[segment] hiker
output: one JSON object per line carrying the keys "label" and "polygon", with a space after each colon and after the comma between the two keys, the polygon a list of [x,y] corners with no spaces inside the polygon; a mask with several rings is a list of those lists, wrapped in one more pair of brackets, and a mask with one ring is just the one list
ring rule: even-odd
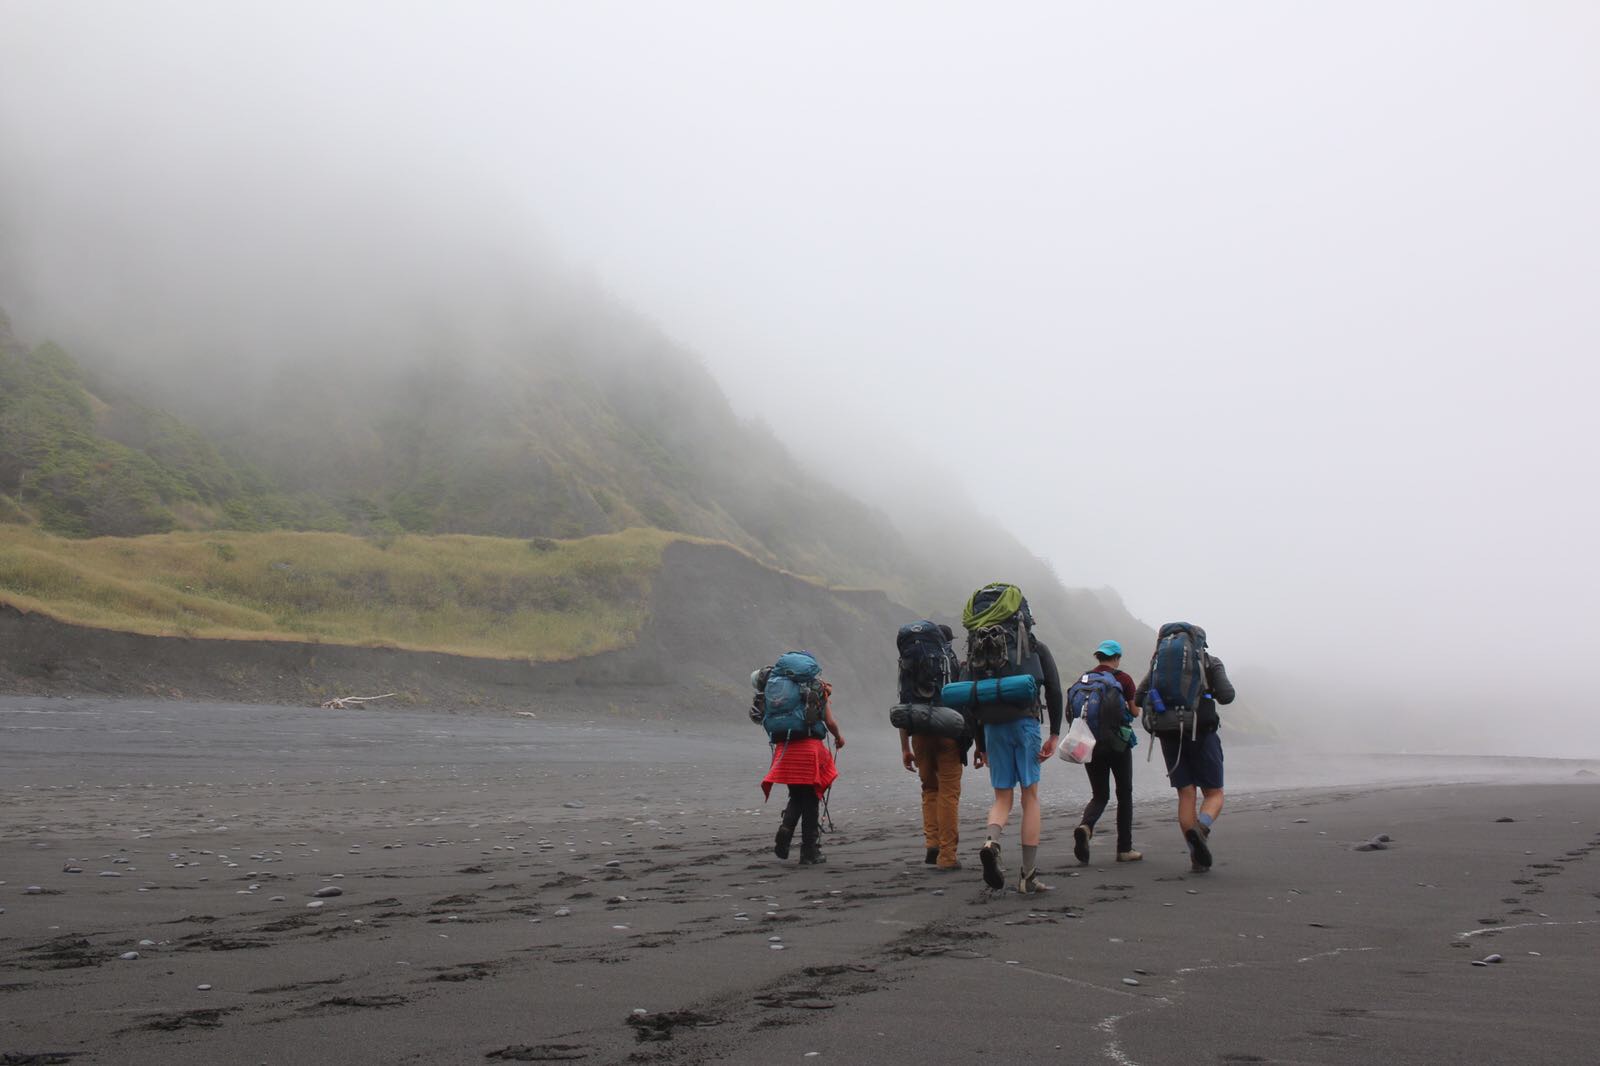
{"label": "hiker", "polygon": [[[985,883],[995,891],[1006,886],[1000,839],[1015,803],[1016,791],[1021,790],[1021,866],[1017,889],[1023,893],[1048,891],[1051,887],[1038,878],[1036,863],[1042,821],[1038,793],[1042,762],[1053,754],[1061,732],[1063,700],[1057,668],[1049,648],[1034,637],[1031,611],[1017,586],[993,583],[972,594],[962,615],[968,635],[968,657],[961,684],[946,688],[945,702],[952,704],[970,699],[982,728],[977,734],[974,768],[988,767],[994,799],[988,815],[985,842],[979,852]],[[1049,736],[1041,739],[1041,697],[1049,712]]]}
{"label": "hiker", "polygon": [[787,859],[793,834],[797,824],[803,833],[799,865],[825,863],[820,847],[819,805],[838,775],[835,760],[822,739],[831,732],[836,748],[842,749],[846,744],[831,708],[831,685],[821,679],[819,663],[807,652],[788,652],[771,667],[758,672],[752,680],[759,681],[763,723],[773,747],[770,767],[762,782],[763,793],[770,798],[772,784],[788,785],[788,798],[775,839],[774,852],[779,859]]}
{"label": "hiker", "polygon": [[[903,766],[920,777],[922,825],[925,849],[924,862],[943,872],[962,869],[957,850],[959,839],[959,808],[962,770],[973,740],[965,728],[959,737],[930,732],[915,732],[903,726],[899,731]],[[945,683],[958,679],[961,666],[952,646],[953,632],[950,626],[924,620],[902,627],[897,641],[900,651],[900,699],[903,704],[937,704]]]}
{"label": "hiker", "polygon": [[1074,692],[1081,686],[1093,687],[1097,675],[1110,677],[1121,697],[1106,689],[1089,695],[1096,698],[1098,721],[1094,723],[1096,740],[1091,760],[1083,765],[1093,791],[1074,833],[1074,856],[1082,865],[1090,862],[1090,842],[1096,825],[1108,804],[1111,778],[1115,778],[1117,807],[1116,824],[1116,862],[1134,862],[1142,860],[1142,853],[1132,847],[1133,804],[1132,799],[1133,767],[1132,749],[1138,739],[1127,723],[1131,720],[1129,709],[1137,704],[1137,687],[1131,676],[1120,669],[1123,651],[1119,641],[1109,639],[1102,642],[1093,653],[1098,664],[1068,691],[1069,714],[1078,703]]}
{"label": "hiker", "polygon": [[[1218,734],[1220,718],[1216,705],[1232,703],[1236,693],[1221,661],[1209,653],[1203,628],[1176,621],[1161,626],[1150,669],[1136,690],[1145,728],[1160,741],[1169,781],[1178,794],[1178,823],[1191,857],[1191,872],[1204,873],[1214,864],[1209,838],[1224,804],[1223,750]],[[1201,795],[1197,810],[1196,789]]]}

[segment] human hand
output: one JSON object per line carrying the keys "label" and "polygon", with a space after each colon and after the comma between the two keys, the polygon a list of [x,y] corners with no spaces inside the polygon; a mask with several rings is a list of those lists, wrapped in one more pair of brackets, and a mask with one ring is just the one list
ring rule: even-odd
{"label": "human hand", "polygon": [[902,760],[904,768],[911,773],[916,771],[915,759],[912,752],[908,749],[902,751]]}
{"label": "human hand", "polygon": [[1038,758],[1041,763],[1047,760],[1054,754],[1057,745],[1058,737],[1053,734],[1047,737],[1042,744]]}
{"label": "human hand", "polygon": [[841,734],[835,734],[835,747],[842,750],[845,745],[845,740]]}
{"label": "human hand", "polygon": [[986,752],[982,750],[975,752],[973,760],[973,769],[981,769],[985,767],[987,763]]}

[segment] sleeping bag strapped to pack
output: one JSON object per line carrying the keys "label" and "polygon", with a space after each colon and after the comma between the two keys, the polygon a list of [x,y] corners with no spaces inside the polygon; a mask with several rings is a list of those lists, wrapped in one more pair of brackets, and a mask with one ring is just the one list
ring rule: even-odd
{"label": "sleeping bag strapped to pack", "polygon": [[900,627],[897,637],[899,680],[898,701],[903,704],[936,702],[944,685],[954,680],[958,666],[953,648],[938,625],[930,620],[920,620]]}
{"label": "sleeping bag strapped to pack", "polygon": [[1126,697],[1120,682],[1113,674],[1102,672],[1090,672],[1082,675],[1066,692],[1066,703],[1069,720],[1085,719],[1095,738],[1097,751],[1103,744],[1111,752],[1125,752],[1129,746],[1121,730],[1131,718],[1128,712]]}
{"label": "sleeping bag strapped to pack", "polygon": [[1142,710],[1142,724],[1151,734],[1196,734],[1201,701],[1207,687],[1206,670],[1206,635],[1200,627],[1179,621],[1161,626],[1151,661],[1148,686]]}
{"label": "sleeping bag strapped to pack", "polygon": [[890,710],[890,723],[897,729],[902,729],[912,736],[928,735],[960,741],[966,740],[972,736],[972,726],[966,715],[950,707],[928,702],[899,703]]}
{"label": "sleeping bag strapped to pack", "polygon": [[807,652],[787,652],[773,666],[765,682],[763,725],[773,743],[808,737],[819,739],[826,735],[824,716],[826,697],[817,660]]}
{"label": "sleeping bag strapped to pack", "polygon": [[754,693],[749,711],[750,720],[757,724],[761,724],[765,717],[765,687],[772,670],[772,666],[764,666],[753,672],[751,676],[751,683]]}
{"label": "sleeping bag strapped to pack", "polygon": [[[1028,714],[1037,714],[1044,673],[1032,634],[1033,616],[1025,598],[1018,587],[1004,583],[991,583],[973,593],[963,611],[963,623],[968,635],[968,661],[963,680],[976,683],[968,698],[981,720],[995,723],[1015,720]],[[966,705],[953,702],[947,686],[945,702],[953,707]],[[1004,685],[986,686],[987,681],[1002,681]],[[1021,677],[1032,681],[1031,687],[1020,682]]]}

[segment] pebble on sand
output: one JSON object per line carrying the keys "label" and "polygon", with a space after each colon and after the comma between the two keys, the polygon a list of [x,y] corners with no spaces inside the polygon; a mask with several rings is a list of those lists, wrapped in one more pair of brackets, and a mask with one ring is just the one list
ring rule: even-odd
{"label": "pebble on sand", "polygon": [[129,951],[119,955],[119,959],[127,961],[138,960],[140,957],[140,953],[133,951]]}
{"label": "pebble on sand", "polygon": [[319,898],[329,898],[339,896],[343,894],[343,889],[336,886],[328,886],[317,889],[312,896]]}
{"label": "pebble on sand", "polygon": [[324,906],[324,901],[320,900],[312,900],[306,904],[306,908],[320,908]]}
{"label": "pebble on sand", "polygon": [[564,917],[572,915],[571,909],[566,907],[561,907],[554,911],[553,913],[555,917]]}
{"label": "pebble on sand", "polygon": [[1135,978],[1129,977],[1122,978],[1122,984],[1130,986],[1140,986],[1141,982]]}

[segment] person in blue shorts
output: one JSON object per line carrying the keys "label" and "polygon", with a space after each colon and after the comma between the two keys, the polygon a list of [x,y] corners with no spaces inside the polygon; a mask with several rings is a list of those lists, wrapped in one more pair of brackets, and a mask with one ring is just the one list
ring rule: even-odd
{"label": "person in blue shorts", "polygon": [[1000,838],[1014,806],[1016,790],[1021,791],[1022,813],[1020,833],[1022,859],[1018,890],[1024,893],[1047,891],[1051,888],[1037,877],[1036,864],[1042,817],[1038,794],[1042,763],[1054,753],[1061,730],[1064,704],[1057,666],[1048,647],[1035,639],[1034,644],[1042,669],[1049,724],[1049,737],[1042,737],[1042,725],[1037,707],[1018,708],[1014,719],[997,722],[988,719],[976,738],[975,768],[988,767],[995,798],[989,812],[986,839],[979,853],[985,882],[992,889],[1004,888],[1005,875],[1000,863]]}
{"label": "person in blue shorts", "polygon": [[[1204,658],[1205,682],[1193,736],[1165,734],[1158,735],[1169,771],[1169,781],[1178,794],[1178,822],[1190,854],[1192,872],[1207,872],[1213,864],[1210,839],[1215,820],[1221,813],[1224,802],[1224,758],[1219,734],[1220,720],[1216,705],[1232,703],[1236,693],[1222,662],[1207,651]],[[1148,672],[1136,691],[1136,702],[1142,707],[1152,679]],[[1197,788],[1200,800],[1197,808]]]}

